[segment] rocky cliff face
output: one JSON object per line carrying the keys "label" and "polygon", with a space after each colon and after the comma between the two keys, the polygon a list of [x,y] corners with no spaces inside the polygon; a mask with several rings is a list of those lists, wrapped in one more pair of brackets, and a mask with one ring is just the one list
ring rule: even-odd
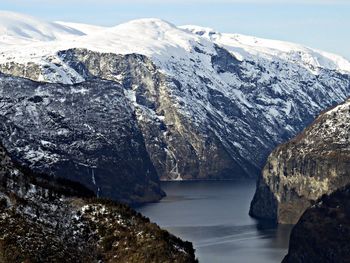
{"label": "rocky cliff face", "polygon": [[207,29],[180,28],[159,19],[142,19],[64,41],[28,42],[26,50],[16,44],[7,46],[0,52],[0,72],[51,83],[75,84],[102,79],[114,82],[128,99],[127,103],[135,114],[137,124],[144,139],[148,155],[160,179],[227,179],[256,176],[265,162],[268,154],[274,147],[302,130],[321,110],[345,99],[350,93],[350,63],[339,57],[306,48],[293,44],[214,32]]}
{"label": "rocky cliff face", "polygon": [[0,145],[0,262],[7,262],[162,262],[181,262],[185,263],[196,262],[192,245],[175,237],[124,205],[109,201],[93,198],[94,194],[81,185],[67,180],[57,179],[40,174],[36,174],[13,163],[4,148]]}
{"label": "rocky cliff face", "polygon": [[51,175],[53,177],[65,178],[79,182],[95,192],[99,196],[107,197],[127,203],[139,203],[157,200],[162,197],[163,193],[160,189],[157,174],[146,150],[144,140],[136,120],[134,112],[122,89],[117,83],[98,79],[91,80],[75,85],[49,84],[35,82],[20,78],[5,76],[1,75],[0,80],[0,134],[4,145],[9,152],[18,162],[34,171]]}
{"label": "rocky cliff face", "polygon": [[315,204],[305,212],[293,229],[291,235],[288,255],[284,258],[283,263],[315,263],[350,262],[350,247],[349,243],[350,235],[350,187],[348,186],[337,191],[329,196],[324,196]]}
{"label": "rocky cliff face", "polygon": [[[324,70],[316,77],[311,74],[301,79],[296,77],[280,79],[270,76],[268,82],[260,83],[263,73],[269,70],[266,65],[262,66],[252,62],[241,62],[224,49],[216,47],[214,54],[209,56],[213,73],[208,73],[204,76],[192,70],[205,65],[185,65],[191,72],[191,78],[181,78],[182,72],[170,75],[163,72],[148,58],[142,55],[122,55],[94,52],[83,49],[72,49],[58,52],[55,59],[50,58],[46,66],[40,67],[35,64],[25,65],[13,63],[4,65],[0,69],[4,72],[36,79],[46,78],[51,82],[50,76],[57,76],[58,80],[69,78],[70,82],[89,81],[96,79],[105,79],[115,82],[128,99],[125,103],[135,112],[137,124],[144,138],[147,151],[158,174],[161,179],[207,179],[247,177],[255,176],[264,162],[267,154],[277,144],[282,142],[302,129],[320,110],[344,99],[349,93],[349,77],[333,71]],[[240,84],[225,83],[222,78],[227,75],[238,80]],[[204,55],[197,50],[194,55],[197,60]],[[177,62],[173,68],[181,69],[185,67]],[[278,92],[272,90],[275,85],[281,85]],[[299,87],[298,91],[289,90],[289,87]],[[258,78],[253,73],[262,74]],[[221,79],[217,79],[218,73]]]}
{"label": "rocky cliff face", "polygon": [[[235,171],[237,176],[243,175],[244,171],[227,151],[218,137],[203,124],[217,127],[216,119],[203,123],[198,118],[198,112],[187,113],[183,107],[190,107],[178,99],[186,93],[181,84],[176,78],[165,75],[158,69],[150,59],[144,56],[135,54],[123,56],[112,54],[103,54],[86,50],[74,49],[57,53],[62,61],[85,79],[95,78],[97,77],[118,82],[124,88],[124,92],[133,105],[137,116],[138,123],[145,139],[147,149],[161,179],[184,179],[229,178]],[[214,99],[216,103],[220,103]]]}
{"label": "rocky cliff face", "polygon": [[287,143],[280,146],[272,152],[268,159],[258,183],[256,192],[251,205],[250,215],[262,218],[274,219],[280,223],[291,224],[295,224],[306,209],[324,194],[329,194],[338,189],[350,183],[350,142],[349,138],[350,124],[350,102],[348,99],[346,102],[321,114],[313,123],[300,134]]}

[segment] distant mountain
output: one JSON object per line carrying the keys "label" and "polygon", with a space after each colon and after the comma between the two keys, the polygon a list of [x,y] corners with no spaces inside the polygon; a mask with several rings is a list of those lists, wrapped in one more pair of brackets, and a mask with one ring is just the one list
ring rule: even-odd
{"label": "distant mountain", "polygon": [[[199,179],[230,179],[240,177],[256,177],[263,166],[270,151],[277,145],[298,133],[322,110],[344,100],[350,93],[350,63],[342,57],[294,44],[234,34],[222,34],[209,29],[192,26],[178,27],[160,19],[140,19],[113,27],[101,28],[69,23],[59,24],[84,34],[50,41],[28,41],[19,45],[15,38],[11,45],[1,43],[0,60],[0,71],[15,76],[28,78],[36,81],[74,85],[95,82],[94,92],[98,92],[99,81],[108,80],[115,83],[120,97],[125,97],[126,110],[130,108],[135,115],[135,127],[143,137],[148,155],[159,177],[164,180]],[[4,144],[13,155],[35,167],[37,161],[29,160],[27,152],[36,152],[41,140],[55,143],[58,129],[49,136],[37,135],[37,141],[28,143],[25,151],[18,152],[13,140],[4,138]],[[28,114],[31,108],[37,109],[40,105],[34,103],[25,109],[34,126],[45,127],[46,133],[51,130],[43,119]],[[14,117],[20,114],[12,108],[12,123],[27,131],[30,123],[17,123]],[[113,119],[110,110],[115,106],[106,100],[106,115]],[[60,98],[45,92],[53,104],[58,103]],[[19,89],[18,98],[26,89]],[[0,110],[5,117],[9,110]],[[90,163],[89,168],[96,167],[96,163]],[[62,97],[70,96],[62,90]],[[61,152],[61,159],[69,158]],[[86,177],[91,178],[91,174],[87,173]],[[22,20],[18,14],[17,19]]]}
{"label": "distant mountain", "polygon": [[349,137],[350,125],[350,100],[346,100],[348,101],[320,114],[312,124],[301,133],[288,142],[276,148],[270,155],[260,178],[254,198],[252,202],[250,213],[257,217],[275,219],[280,223],[295,224],[306,209],[310,206],[323,195],[330,194],[340,188],[350,183],[350,141]]}

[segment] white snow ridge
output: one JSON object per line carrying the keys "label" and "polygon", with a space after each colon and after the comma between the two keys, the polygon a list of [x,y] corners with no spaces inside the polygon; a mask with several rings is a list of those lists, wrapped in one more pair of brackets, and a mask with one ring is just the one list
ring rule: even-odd
{"label": "white snow ridge", "polygon": [[[152,18],[135,20],[112,27],[108,27],[66,22],[46,22],[23,14],[1,11],[0,16],[0,45],[2,52],[2,59],[28,62],[39,56],[50,55],[59,50],[75,47],[80,48],[87,48],[95,51],[122,54],[138,53],[155,58],[159,61],[168,61],[170,56],[187,57],[187,51],[191,50],[198,43],[204,46],[207,52],[211,52],[213,43],[226,48],[240,60],[247,59],[256,60],[260,58],[279,61],[286,61],[300,64],[310,69],[324,68],[346,72],[350,72],[350,62],[340,56],[313,49],[296,44],[274,40],[263,39],[244,35],[220,33],[212,29],[189,25],[178,27],[163,20]],[[22,49],[22,45],[29,45],[26,52]]]}

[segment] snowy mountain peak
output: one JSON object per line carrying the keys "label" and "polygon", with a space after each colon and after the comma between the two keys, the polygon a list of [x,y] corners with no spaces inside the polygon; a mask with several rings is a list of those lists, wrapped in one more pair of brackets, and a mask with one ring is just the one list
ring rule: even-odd
{"label": "snowy mountain peak", "polygon": [[143,18],[141,19],[137,19],[126,22],[115,26],[109,27],[100,26],[81,23],[76,23],[61,21],[56,21],[55,23],[75,29],[82,32],[86,34],[96,33],[100,32],[101,33],[106,30],[112,31],[121,31],[129,29],[141,31],[142,29],[146,29],[148,31],[152,30],[155,31],[165,31],[171,29],[177,28],[176,26],[164,20],[156,18]]}
{"label": "snowy mountain peak", "polygon": [[132,45],[137,45],[140,40],[141,45],[154,46],[158,48],[161,46],[169,46],[167,45],[182,47],[188,47],[190,41],[198,41],[198,37],[188,33],[182,30],[176,26],[166,21],[160,19],[152,18],[147,18],[143,19],[134,20],[118,25],[109,29],[109,32],[112,33],[111,38],[118,38],[125,37],[126,39],[128,35],[130,39],[135,41],[135,43],[129,43]]}
{"label": "snowy mountain peak", "polygon": [[84,35],[85,34],[76,29],[50,22],[46,22],[30,16],[12,12],[4,11],[0,11],[0,42],[6,44],[18,44],[22,42],[29,41],[50,41],[67,38],[67,37]]}
{"label": "snowy mountain peak", "polygon": [[126,22],[116,26],[116,27],[120,27],[124,26],[127,27],[132,26],[130,27],[148,28],[152,28],[160,30],[163,30],[173,28],[178,28],[175,25],[165,20],[157,18],[140,18],[142,19],[137,19]]}
{"label": "snowy mountain peak", "polygon": [[[147,56],[154,59],[160,63],[164,63],[168,62],[170,58],[188,60],[188,52],[194,49],[196,45],[200,44],[205,51],[212,54],[214,51],[212,43],[206,39],[183,30],[172,24],[160,19],[148,18],[144,19],[133,20],[113,27],[102,28],[101,30],[76,39],[67,46],[67,43],[63,43],[65,47],[70,48],[74,47],[79,48],[84,48],[99,52],[123,54],[128,54],[135,53]],[[56,49],[62,49],[62,43],[59,43]]]}

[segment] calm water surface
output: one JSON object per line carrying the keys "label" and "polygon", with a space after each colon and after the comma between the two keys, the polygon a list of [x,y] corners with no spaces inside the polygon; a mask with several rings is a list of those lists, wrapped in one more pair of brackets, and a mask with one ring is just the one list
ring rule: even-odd
{"label": "calm water surface", "polygon": [[229,262],[250,263],[267,263],[281,262],[287,251],[291,226],[283,226],[275,227],[270,224],[260,223],[248,216],[249,206],[255,190],[255,181],[241,181],[199,182],[162,182],[162,189],[167,193],[167,197],[158,203],[148,204],[138,208],[137,210],[164,228],[185,240],[193,242],[199,261],[205,263],[225,263]]}

